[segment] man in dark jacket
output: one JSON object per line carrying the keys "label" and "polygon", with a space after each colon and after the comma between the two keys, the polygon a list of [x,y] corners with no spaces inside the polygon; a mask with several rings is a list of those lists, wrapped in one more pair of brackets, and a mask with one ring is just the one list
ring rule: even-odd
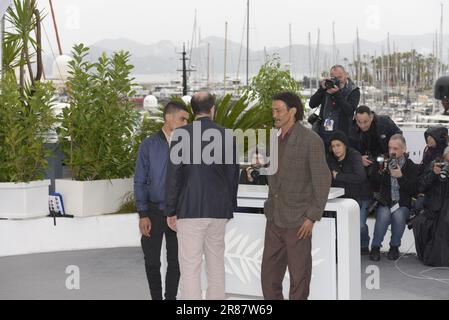
{"label": "man in dark jacket", "polygon": [[172,101],[167,104],[164,111],[164,126],[160,131],[145,139],[140,145],[136,164],[134,182],[134,191],[137,209],[140,217],[139,226],[142,235],[141,243],[144,254],[146,273],[151,295],[153,300],[163,300],[160,268],[161,264],[160,259],[162,242],[164,234],[166,238],[167,255],[168,267],[167,265],[165,299],[176,299],[179,281],[178,246],[175,232],[168,227],[163,211],[165,207],[165,182],[167,165],[169,154],[169,145],[170,137],[174,129],[187,124],[189,114],[185,105]]}
{"label": "man in dark jacket", "polygon": [[362,164],[361,154],[354,149],[348,146],[348,141],[346,135],[340,131],[336,131],[332,136],[330,140],[330,152],[327,157],[327,162],[332,174],[332,187],[340,187],[345,189],[345,193],[344,197],[353,199],[358,202],[359,206],[361,207],[360,214],[361,240],[361,254],[369,254],[369,236],[368,227],[366,223],[367,217],[366,207],[369,200],[369,188],[365,170]]}
{"label": "man in dark jacket", "polygon": [[206,263],[208,289],[205,298],[214,300],[225,299],[225,273],[224,256],[225,244],[224,240],[226,224],[233,216],[233,212],[237,205],[237,194],[239,174],[239,167],[236,160],[236,149],[232,131],[224,129],[213,122],[215,111],[215,99],[210,93],[200,92],[192,96],[191,105],[196,120],[191,124],[175,130],[170,148],[170,158],[167,171],[166,192],[166,211],[169,226],[177,231],[179,250],[179,260],[181,275],[181,299],[191,299],[200,300],[202,296],[201,283],[202,257],[204,252]]}
{"label": "man in dark jacket", "polygon": [[353,117],[360,100],[360,90],[348,76],[343,66],[336,65],[331,68],[330,72],[331,78],[326,80],[333,80],[336,84],[331,88],[325,84],[331,82],[324,80],[321,83],[320,87],[314,95],[310,98],[309,105],[312,109],[321,106],[318,120],[313,125],[314,131],[318,133],[323,140],[326,149],[329,145],[329,140],[333,132],[337,130],[341,130],[348,135]]}
{"label": "man in dark jacket", "polygon": [[375,159],[379,156],[388,154],[388,144],[391,137],[396,134],[402,134],[402,132],[396,124],[387,116],[382,116],[376,115],[368,106],[361,106],[356,109],[355,118],[349,138],[351,146],[357,150],[362,154],[362,160],[364,167],[369,167],[375,164]]}
{"label": "man in dark jacket", "polygon": [[402,135],[396,134],[391,137],[389,143],[389,159],[385,167],[375,174],[370,177],[374,184],[378,184],[383,201],[378,207],[376,211],[376,219],[374,233],[370,255],[370,259],[374,261],[380,260],[380,248],[389,225],[391,224],[391,234],[390,249],[387,257],[390,260],[395,260],[399,258],[399,248],[401,244],[401,240],[412,205],[412,198],[417,194],[417,180],[418,166],[406,157],[406,141]]}

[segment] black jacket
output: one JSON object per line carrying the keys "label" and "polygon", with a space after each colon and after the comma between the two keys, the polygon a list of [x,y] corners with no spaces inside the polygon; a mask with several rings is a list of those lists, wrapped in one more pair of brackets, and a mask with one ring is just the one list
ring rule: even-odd
{"label": "black jacket", "polygon": [[[206,218],[229,219],[233,217],[234,210],[237,206],[237,195],[239,175],[239,167],[236,160],[236,148],[232,133],[225,133],[225,129],[216,124],[208,118],[201,118],[193,123],[175,130],[170,148],[170,153],[182,154],[183,160],[178,164],[174,163],[173,158],[169,159],[167,170],[166,191],[166,202],[165,213],[169,216],[176,215],[178,219],[189,218]],[[203,133],[210,128],[217,131],[223,143],[217,145],[222,147],[221,157],[217,163],[207,164],[202,157],[203,151],[212,142],[202,141]],[[229,140],[233,149],[233,159],[231,156],[231,164],[226,164],[226,151],[226,143],[224,143],[226,135]],[[176,141],[176,135],[187,134],[187,138]],[[190,150],[189,154],[179,151],[181,145],[184,151]],[[211,154],[210,150],[206,149],[204,154]],[[196,130],[200,124],[202,130]],[[198,146],[197,150],[194,145]]]}
{"label": "black jacket", "polygon": [[425,265],[438,267],[449,266],[449,181],[442,181],[429,169],[420,177],[419,186],[419,190],[426,193],[424,205],[425,211],[419,214],[413,221],[413,231],[415,238],[415,244],[418,257]]}
{"label": "black jacket", "polygon": [[[349,138],[350,146],[354,148],[363,155],[370,154],[374,157],[386,154],[388,154],[388,144],[391,137],[395,134],[402,134],[402,132],[390,117],[374,114],[374,118],[369,131],[365,133],[360,130],[357,125],[355,120],[353,121]],[[374,145],[370,145],[368,135],[374,135],[374,140],[378,142]]]}
{"label": "black jacket", "polygon": [[418,182],[418,192],[427,194],[424,201],[424,208],[425,208],[433,212],[439,211],[448,195],[449,189],[449,181],[441,181],[437,175],[433,172],[433,168],[430,167],[419,177]]}
{"label": "black jacket", "polygon": [[[326,99],[331,99],[331,101],[335,102],[336,107],[341,111],[340,115],[339,124],[338,128],[334,129],[343,131],[347,135],[348,135],[352,120],[356,109],[359,103],[360,99],[360,89],[353,83],[351,79],[348,79],[348,84],[350,87],[350,91],[348,95],[344,96],[341,91],[339,91],[332,95],[328,94],[324,88],[320,87],[311,97],[309,103],[310,108],[316,108],[321,106],[320,113],[320,117],[323,118],[324,108],[326,103]],[[314,131],[317,131],[316,127],[314,125]]]}
{"label": "black jacket", "polygon": [[[417,193],[417,184],[418,172],[419,166],[415,164],[411,159],[407,159],[404,165],[401,169],[402,173],[402,177],[398,179],[399,184],[400,188],[399,192],[400,194],[399,205],[402,207],[412,208],[412,199]],[[392,206],[391,191],[391,177],[388,170],[380,172],[378,171],[370,176],[370,180],[372,185],[376,187],[377,190],[380,190],[380,193],[389,206]]]}
{"label": "black jacket", "polygon": [[338,161],[336,157],[331,153],[328,155],[327,160],[330,170],[338,172],[337,177],[332,179],[332,187],[340,187],[345,189],[345,197],[353,199],[360,203],[362,199],[362,192],[367,179],[363,165],[362,166],[361,156],[359,152],[351,148],[347,148],[346,155],[342,161]]}

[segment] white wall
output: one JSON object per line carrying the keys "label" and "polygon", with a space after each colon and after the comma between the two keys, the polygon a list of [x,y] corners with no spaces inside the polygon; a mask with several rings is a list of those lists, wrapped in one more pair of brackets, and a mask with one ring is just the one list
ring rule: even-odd
{"label": "white wall", "polygon": [[44,218],[25,220],[0,220],[0,256],[6,256],[48,252],[121,247],[136,247],[140,246],[140,234],[138,226],[138,214],[118,214],[83,218],[57,218],[57,225],[54,227],[52,218]]}

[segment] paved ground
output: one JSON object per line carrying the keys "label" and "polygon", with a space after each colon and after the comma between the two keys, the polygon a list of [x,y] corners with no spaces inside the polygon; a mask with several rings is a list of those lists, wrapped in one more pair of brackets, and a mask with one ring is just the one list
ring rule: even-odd
{"label": "paved ground", "polygon": [[[147,285],[143,262],[143,258],[140,248],[114,248],[116,249],[93,250],[40,254],[0,258],[0,299],[112,299],[150,299],[149,292]],[[433,280],[413,279],[401,273],[396,267],[394,262],[388,261],[383,254],[381,261],[375,264],[370,261],[367,256],[362,256],[362,299],[449,299],[449,280],[442,282]],[[429,268],[421,264],[414,255],[406,255],[397,262],[397,267],[410,276],[422,277],[421,272]],[[80,290],[68,290],[66,286],[67,278],[70,286],[74,284],[66,270],[73,273],[73,270],[67,270],[70,265],[78,266],[80,274]],[[423,275],[441,279],[449,279],[449,269],[435,270]],[[379,268],[379,285],[373,280],[373,265]],[[248,297],[232,296],[231,299],[250,298]],[[366,286],[367,281],[369,286],[375,288],[370,290]]]}

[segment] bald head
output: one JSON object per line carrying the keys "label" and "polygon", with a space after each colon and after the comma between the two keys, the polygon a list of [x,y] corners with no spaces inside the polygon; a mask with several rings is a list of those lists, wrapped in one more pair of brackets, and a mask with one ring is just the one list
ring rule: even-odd
{"label": "bald head", "polygon": [[192,110],[195,116],[203,115],[207,115],[211,114],[211,110],[215,105],[215,97],[211,94],[207,92],[201,91],[202,92],[195,93],[192,97],[191,102]]}
{"label": "bald head", "polygon": [[343,66],[339,65],[336,65],[331,68],[330,73],[331,77],[338,78],[340,82],[340,86],[341,88],[347,83],[348,79],[348,75]]}

